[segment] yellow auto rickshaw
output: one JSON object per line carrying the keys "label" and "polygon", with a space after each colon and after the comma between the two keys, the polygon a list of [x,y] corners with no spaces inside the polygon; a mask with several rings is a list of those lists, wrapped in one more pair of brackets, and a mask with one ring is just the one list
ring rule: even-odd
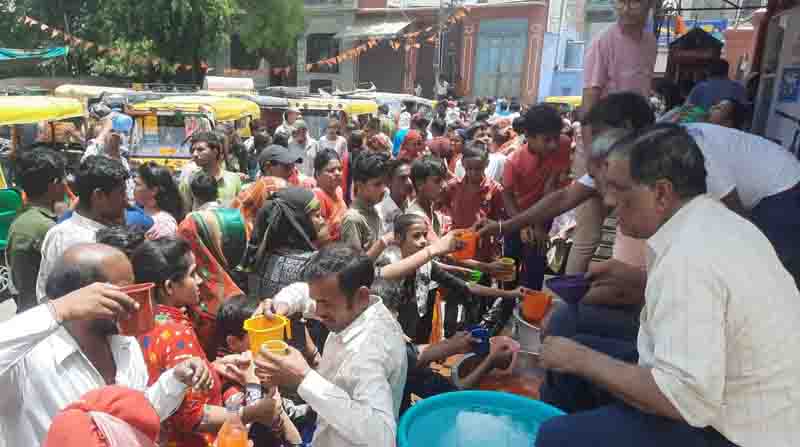
{"label": "yellow auto rickshaw", "polygon": [[65,84],[58,87],[54,90],[54,96],[65,98],[73,98],[82,101],[87,108],[100,100],[104,94],[129,94],[134,93],[134,90],[126,88],[103,86]]}
{"label": "yellow auto rickshaw", "polygon": [[241,137],[246,138],[250,136],[250,121],[260,117],[260,109],[256,103],[244,99],[207,95],[190,95],[186,96],[170,96],[157,100],[141,102],[130,105],[126,108],[126,113],[134,118],[134,123],[130,146],[130,153],[132,161],[141,163],[149,160],[178,170],[191,159],[189,139],[195,131],[212,130],[222,123],[229,123]]}
{"label": "yellow auto rickshaw", "polygon": [[321,138],[325,133],[329,119],[336,118],[345,126],[350,119],[363,124],[371,117],[377,116],[378,105],[374,100],[364,99],[345,99],[336,97],[310,96],[301,98],[289,98],[289,106],[300,110],[304,121],[307,124],[309,135],[316,139]]}
{"label": "yellow auto rickshaw", "polygon": [[545,98],[544,102],[552,105],[559,109],[560,113],[570,113],[580,109],[582,102],[582,96],[551,96]]}
{"label": "yellow auto rickshaw", "polygon": [[0,138],[5,138],[0,159],[3,169],[0,169],[0,188],[8,187],[7,175],[10,165],[9,160],[14,158],[15,152],[36,144],[49,145],[64,152],[70,165],[79,161],[83,152],[86,118],[86,109],[82,103],[76,99],[47,96],[0,96]]}

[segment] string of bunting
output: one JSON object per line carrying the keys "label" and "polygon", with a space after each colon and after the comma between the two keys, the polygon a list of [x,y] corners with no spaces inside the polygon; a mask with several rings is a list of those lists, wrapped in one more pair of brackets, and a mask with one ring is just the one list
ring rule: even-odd
{"label": "string of bunting", "polygon": [[[420,40],[433,44],[439,39],[434,26],[429,26],[423,29],[394,37],[371,37],[365,42],[349,49],[341,53],[337,56],[306,64],[306,71],[310,71],[316,66],[331,66],[355,58],[387,41],[389,46],[395,51],[402,49],[408,51],[413,48],[417,49],[421,47]],[[268,70],[251,70],[229,69],[224,70],[225,75],[250,76],[269,74],[279,76],[288,76],[293,67],[288,66],[283,67],[275,67]],[[459,9],[446,20],[448,27],[461,21],[467,14],[464,9]]]}
{"label": "string of bunting", "polygon": [[[97,55],[105,55],[126,56],[131,57],[131,61],[140,65],[145,65],[160,66],[165,62],[159,57],[149,58],[138,56],[131,56],[125,51],[118,48],[112,48],[97,44],[91,41],[77,37],[60,29],[48,25],[28,15],[18,18],[18,22],[23,24],[31,28],[39,30],[44,33],[49,33],[50,37],[54,39],[61,37],[67,46],[78,49],[89,50],[94,49]],[[172,64],[172,68],[176,71],[182,70],[187,71],[192,70],[193,66],[190,64]],[[201,63],[201,68],[208,68],[207,64],[205,62]]]}
{"label": "string of bunting", "polygon": [[[421,47],[419,40],[423,38],[425,42],[433,44],[437,42],[438,36],[433,25],[423,29],[394,37],[370,37],[366,42],[349,49],[334,57],[329,58],[306,64],[306,72],[323,65],[330,66],[355,58],[386,41],[394,51],[398,51],[402,48],[409,52],[412,48],[417,49]],[[38,29],[42,32],[49,33],[51,38],[55,39],[61,37],[68,46],[79,49],[88,50],[94,49],[98,55],[106,54],[131,57],[132,62],[143,65],[159,66],[166,62],[159,58],[148,58],[137,56],[131,56],[123,50],[99,45],[94,42],[79,38],[62,30],[58,29],[26,15],[19,18],[18,22],[22,23],[31,28]],[[224,69],[224,75],[252,76],[266,74],[271,74],[277,76],[288,76],[293,67],[285,66],[283,67],[275,67],[268,70],[252,70]],[[464,9],[460,8],[446,20],[447,27],[455,24],[462,20],[467,15]],[[172,64],[175,71],[184,70],[188,71],[193,68],[191,64]],[[203,61],[202,68],[208,68],[207,64]]]}

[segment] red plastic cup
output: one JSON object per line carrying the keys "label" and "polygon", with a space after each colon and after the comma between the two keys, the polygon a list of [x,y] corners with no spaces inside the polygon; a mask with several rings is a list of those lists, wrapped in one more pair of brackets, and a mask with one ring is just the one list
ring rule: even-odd
{"label": "red plastic cup", "polygon": [[552,297],[544,292],[527,289],[525,289],[522,304],[522,309],[523,317],[529,322],[539,322],[543,319],[550,307],[552,299]]}
{"label": "red plastic cup", "polygon": [[138,311],[131,313],[128,318],[118,320],[117,323],[120,335],[129,336],[137,336],[145,333],[153,329],[155,322],[154,320],[155,316],[152,295],[152,291],[155,286],[155,283],[143,283],[125,286],[120,288],[120,291],[126,294],[139,303],[139,307]]}

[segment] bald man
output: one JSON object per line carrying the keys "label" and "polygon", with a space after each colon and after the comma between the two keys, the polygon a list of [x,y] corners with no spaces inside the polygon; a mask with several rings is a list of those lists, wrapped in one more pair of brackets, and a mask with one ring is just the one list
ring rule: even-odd
{"label": "bald man", "polygon": [[52,418],[63,408],[93,389],[116,384],[143,391],[163,422],[181,404],[187,386],[207,387],[211,378],[200,359],[188,359],[173,369],[166,371],[150,388],[147,368],[136,338],[117,335],[115,320],[137,311],[138,304],[119,290],[118,286],[130,284],[134,280],[132,266],[123,252],[109,246],[98,244],[78,244],[66,250],[55,266],[47,284],[49,300],[0,324],[0,389],[4,390],[0,403],[0,430],[9,446],[39,445],[43,442]]}

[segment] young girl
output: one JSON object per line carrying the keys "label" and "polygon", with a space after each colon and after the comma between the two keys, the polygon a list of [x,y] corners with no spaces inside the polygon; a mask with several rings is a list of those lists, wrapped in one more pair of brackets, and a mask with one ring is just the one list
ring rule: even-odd
{"label": "young girl", "polygon": [[[435,261],[429,261],[416,270],[414,276],[408,276],[403,279],[395,281],[395,286],[401,289],[397,299],[386,301],[385,305],[395,313],[406,335],[416,344],[427,344],[432,330],[432,319],[435,294],[435,290],[440,286],[448,290],[448,299],[457,304],[471,294],[493,298],[498,297],[510,299],[522,297],[521,289],[506,291],[482,286],[464,281],[441,269]],[[396,218],[394,225],[394,235],[400,253],[390,251],[378,262],[379,266],[388,265],[402,258],[406,258],[427,249],[429,242],[427,238],[428,229],[424,218],[415,214],[402,214]]]}

